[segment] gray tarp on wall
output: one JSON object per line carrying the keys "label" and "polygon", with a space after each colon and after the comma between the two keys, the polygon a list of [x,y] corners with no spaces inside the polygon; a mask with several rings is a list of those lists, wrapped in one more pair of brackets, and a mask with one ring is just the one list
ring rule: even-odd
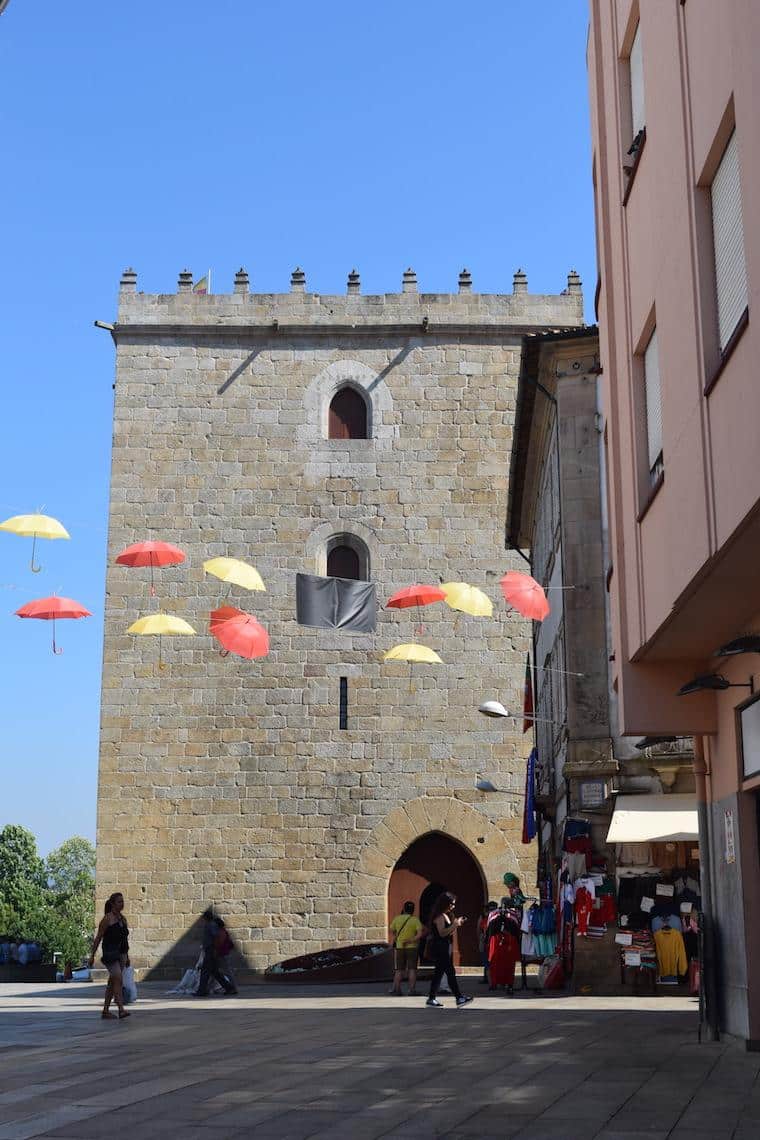
{"label": "gray tarp on wall", "polygon": [[326,577],[297,573],[296,585],[297,620],[299,624],[322,628],[337,628],[357,632],[373,632],[376,627],[376,594],[374,583],[340,578]]}

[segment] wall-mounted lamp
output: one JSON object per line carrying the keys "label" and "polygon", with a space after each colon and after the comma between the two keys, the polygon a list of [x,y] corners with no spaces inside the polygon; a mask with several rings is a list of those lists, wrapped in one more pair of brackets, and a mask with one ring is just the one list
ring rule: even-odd
{"label": "wall-mounted lamp", "polygon": [[484,778],[478,777],[475,785],[477,790],[488,793],[498,792],[500,790],[489,780]]}
{"label": "wall-mounted lamp", "polygon": [[[479,705],[478,710],[482,715],[493,718],[519,719],[517,715],[509,713],[505,707],[501,702],[494,700],[488,700]],[[546,718],[536,717],[531,714],[525,716],[525,714],[520,714],[526,720],[530,720],[531,722],[548,723],[562,727],[566,727],[565,722],[558,722]]]}
{"label": "wall-mounted lamp", "polygon": [[753,686],[752,681],[744,683],[731,683],[721,674],[712,673],[697,676],[680,688],[676,695],[680,696],[687,695],[702,691],[722,691],[732,687],[748,687],[752,692]]}
{"label": "wall-mounted lamp", "polygon": [[736,655],[746,653],[751,653],[760,654],[760,636],[754,635],[745,635],[732,640],[719,648],[714,654],[715,657],[723,657]]}

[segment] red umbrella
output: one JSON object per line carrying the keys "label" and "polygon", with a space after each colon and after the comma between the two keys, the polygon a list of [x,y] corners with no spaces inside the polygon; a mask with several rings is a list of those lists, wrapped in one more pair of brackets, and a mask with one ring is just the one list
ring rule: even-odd
{"label": "red umbrella", "polygon": [[58,654],[63,652],[62,648],[56,648],[55,635],[55,619],[74,619],[91,616],[91,612],[74,600],[64,597],[52,596],[46,598],[34,600],[21,607],[16,611],[16,615],[22,618],[33,618],[53,621],[53,634],[52,645],[53,653]]}
{"label": "red umbrella", "polygon": [[408,608],[414,606],[418,607],[440,601],[445,601],[446,596],[443,590],[437,587],[426,585],[412,585],[397,591],[386,603],[387,607],[394,608]]}
{"label": "red umbrella", "polygon": [[503,576],[500,583],[502,591],[506,601],[523,616],[541,622],[550,613],[550,606],[543,589],[535,579],[526,573],[515,571],[510,571]]}
{"label": "red umbrella", "polygon": [[420,607],[446,600],[446,593],[438,587],[421,584],[417,584],[403,588],[395,593],[386,604],[388,608],[404,608],[417,607],[419,624],[416,628],[419,634],[425,633]]}
{"label": "red umbrella", "polygon": [[132,567],[150,566],[151,580],[150,590],[151,596],[155,595],[153,576],[154,567],[179,564],[185,561],[187,555],[181,549],[166,542],[150,540],[137,543],[125,548],[115,559],[116,563]]}
{"label": "red umbrella", "polygon": [[269,651],[269,637],[267,631],[255,617],[233,607],[224,606],[210,613],[210,632],[222,646],[222,656],[231,653],[249,659],[266,656]]}

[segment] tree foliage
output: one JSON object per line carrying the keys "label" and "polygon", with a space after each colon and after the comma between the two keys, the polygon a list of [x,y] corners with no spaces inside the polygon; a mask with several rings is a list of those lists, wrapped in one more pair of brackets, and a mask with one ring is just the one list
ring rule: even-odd
{"label": "tree foliage", "polygon": [[35,837],[19,825],[9,825],[0,830],[0,934],[14,940],[40,942],[47,959],[60,952],[62,962],[78,963],[86,954],[94,931],[95,853],[93,845],[86,839],[75,837],[67,840],[43,861],[38,854]]}

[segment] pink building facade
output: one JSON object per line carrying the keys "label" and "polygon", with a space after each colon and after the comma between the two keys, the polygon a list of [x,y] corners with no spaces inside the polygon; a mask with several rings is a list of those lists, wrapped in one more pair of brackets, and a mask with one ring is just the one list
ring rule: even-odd
{"label": "pink building facade", "polygon": [[[760,593],[760,297],[760,234],[754,192],[760,174],[760,3],[742,0],[590,0],[589,65],[599,278],[597,291],[610,525],[610,564],[607,569],[613,625],[613,671],[623,734],[694,736],[698,793],[704,802],[700,831],[707,916],[708,968],[712,959],[712,1025],[760,1049],[760,700],[760,638]],[[691,694],[677,695],[683,684],[706,675]]]}

